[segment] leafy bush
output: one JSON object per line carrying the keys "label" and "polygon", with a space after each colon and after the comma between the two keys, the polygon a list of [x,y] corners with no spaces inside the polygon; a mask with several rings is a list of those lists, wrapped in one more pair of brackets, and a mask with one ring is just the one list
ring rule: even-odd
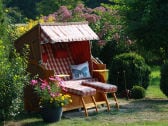
{"label": "leafy bush", "polygon": [[7,52],[2,48],[5,46],[2,46],[2,41],[0,41],[0,81],[1,82],[0,87],[0,120],[6,119],[8,118],[16,115],[23,110],[23,89],[24,85],[28,80],[28,75],[26,72],[26,68],[27,66],[24,58],[20,56],[15,52],[11,52],[13,53],[11,57],[4,57],[4,54],[1,52]]}
{"label": "leafy bush", "polygon": [[2,10],[4,10],[2,6],[1,0],[0,2],[0,37],[1,35],[0,42],[0,88],[0,121],[16,115],[23,109],[22,102],[23,104],[23,88],[28,79],[28,75],[26,71],[27,65],[27,61],[25,57],[24,56],[22,57],[18,54],[15,51],[12,42],[11,42],[13,39],[10,31],[13,30],[9,24],[8,20],[5,14]]}
{"label": "leafy bush", "polygon": [[[167,9],[168,5],[168,1],[164,0],[146,0],[142,1],[138,0],[117,0],[118,4],[119,5],[123,5],[123,9],[124,7],[126,8],[122,10],[121,14],[123,14],[124,20],[126,22],[124,22],[126,26],[125,29],[131,38],[136,39],[137,43],[137,44],[141,46],[141,48],[144,48],[160,55],[162,58],[166,59],[168,54],[168,49],[167,51],[168,46],[167,42],[168,30],[168,26],[167,17],[168,13]],[[163,55],[164,53],[164,57]]]}
{"label": "leafy bush", "polygon": [[145,89],[143,87],[136,85],[132,87],[134,88],[131,89],[131,98],[138,99],[144,98],[145,96]]}
{"label": "leafy bush", "polygon": [[161,68],[161,73],[160,86],[161,91],[168,97],[168,62],[164,64],[163,64]]}
{"label": "leafy bush", "polygon": [[126,40],[126,38],[122,35],[118,35],[118,37],[115,41],[114,39],[110,41],[106,42],[106,43],[102,48],[100,54],[100,58],[107,66],[108,67],[110,66],[111,62],[114,57],[115,56],[119,54],[129,52],[135,50],[135,44],[130,40]]}
{"label": "leafy bush", "polygon": [[124,54],[116,55],[114,58],[112,62],[110,67],[109,80],[110,83],[115,84],[118,86],[118,91],[120,92],[126,89],[128,89],[130,90],[134,85],[138,83],[139,84],[144,88],[147,89],[147,88],[149,84],[149,80],[150,68],[145,62],[144,58],[141,56],[135,53],[122,53]]}

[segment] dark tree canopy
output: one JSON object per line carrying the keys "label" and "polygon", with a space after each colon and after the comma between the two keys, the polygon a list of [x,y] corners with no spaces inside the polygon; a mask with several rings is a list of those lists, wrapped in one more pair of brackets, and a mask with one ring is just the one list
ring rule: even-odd
{"label": "dark tree canopy", "polygon": [[167,12],[168,5],[168,1],[166,0],[125,0],[124,3],[127,7],[126,11],[125,9],[124,11],[125,15],[126,27],[127,25],[126,30],[129,35],[130,36],[135,39],[136,39],[138,44],[149,50],[155,50],[153,51],[158,52],[162,49],[165,54],[168,54],[168,38],[167,40],[168,32],[168,10]]}
{"label": "dark tree canopy", "polygon": [[15,18],[16,22],[22,22],[21,20],[26,17],[27,18],[34,19],[40,15],[47,15],[52,13],[58,10],[60,6],[67,6],[69,10],[73,8],[77,6],[76,5],[80,3],[84,3],[86,7],[93,8],[100,6],[102,4],[100,3],[110,4],[114,3],[109,1],[110,0],[4,0],[4,4],[5,2],[7,9],[8,7],[10,11],[10,15]]}
{"label": "dark tree canopy", "polygon": [[6,5],[6,7],[15,9],[15,11],[17,7],[17,11],[20,11],[22,15],[23,15],[28,18],[35,18],[37,15],[36,7],[36,3],[42,1],[40,0],[4,0],[4,2]]}
{"label": "dark tree canopy", "polygon": [[[147,50],[153,50],[153,52],[157,53],[161,56],[165,58],[166,55],[168,55],[168,38],[167,40],[168,32],[168,10],[167,12],[168,4],[168,0],[49,0],[51,1],[45,0],[3,0],[6,5],[7,8],[11,9],[11,16],[14,17],[17,23],[23,22],[25,17],[33,19],[40,16],[41,15],[47,15],[52,13],[56,11],[61,7],[59,6],[65,6],[69,9],[74,9],[79,2],[83,2],[85,6],[85,7],[94,8],[101,5],[102,3],[105,7],[108,3],[108,7],[115,8],[115,11],[121,10],[120,16],[117,17],[124,17],[122,18],[121,18],[120,23],[122,23],[122,31],[125,27],[125,34],[129,36],[130,39],[134,39],[141,47],[139,48],[144,48]],[[108,17],[106,21],[108,22],[109,15],[107,15]]]}
{"label": "dark tree canopy", "polygon": [[83,1],[87,7],[93,8],[97,7],[101,5],[101,3],[108,4],[114,4],[114,2],[112,2],[109,0],[83,0]]}
{"label": "dark tree canopy", "polygon": [[74,8],[77,4],[82,2],[82,0],[49,0],[51,1],[45,0],[39,0],[41,1],[36,4],[37,10],[38,13],[40,14],[47,15],[52,13],[56,11],[61,7],[59,6],[66,6],[70,9]]}

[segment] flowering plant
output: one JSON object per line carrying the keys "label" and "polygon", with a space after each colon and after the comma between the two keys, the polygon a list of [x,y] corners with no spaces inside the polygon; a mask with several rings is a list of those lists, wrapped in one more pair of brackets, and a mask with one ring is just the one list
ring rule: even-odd
{"label": "flowering plant", "polygon": [[36,79],[31,80],[31,84],[34,88],[40,98],[40,103],[39,101],[40,106],[47,107],[51,107],[53,108],[63,106],[71,102],[72,102],[71,98],[70,96],[66,94],[63,94],[61,93],[66,91],[63,85],[63,81],[59,77],[55,76],[51,76],[51,78],[50,76],[47,82],[47,80],[43,80],[39,78],[38,80]]}

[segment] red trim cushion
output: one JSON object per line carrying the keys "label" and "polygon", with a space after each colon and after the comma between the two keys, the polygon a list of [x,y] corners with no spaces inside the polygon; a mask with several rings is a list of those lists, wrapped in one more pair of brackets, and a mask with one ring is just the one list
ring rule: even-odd
{"label": "red trim cushion", "polygon": [[71,80],[67,81],[64,81],[64,86],[66,90],[67,88],[67,92],[77,95],[86,96],[95,95],[96,93],[96,89],[89,87],[81,85],[82,81],[86,81],[84,80]]}
{"label": "red trim cushion", "polygon": [[97,89],[98,91],[105,92],[117,92],[117,86],[115,85],[105,83],[99,82],[84,81],[83,81],[82,84],[83,85],[91,87]]}

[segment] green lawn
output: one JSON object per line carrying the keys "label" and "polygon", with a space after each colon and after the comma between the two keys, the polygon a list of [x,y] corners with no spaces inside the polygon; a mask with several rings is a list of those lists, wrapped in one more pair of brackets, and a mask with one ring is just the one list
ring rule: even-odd
{"label": "green lawn", "polygon": [[160,84],[160,67],[156,66],[154,67],[152,67],[152,71],[150,77],[150,84],[146,92],[146,97],[151,98],[166,98],[166,96],[161,92],[159,82]]}
{"label": "green lawn", "polygon": [[71,116],[64,116],[60,122],[56,123],[49,123],[51,124],[44,123],[38,114],[23,114],[19,116],[14,120],[13,121],[11,120],[6,122],[5,126],[90,126],[88,125],[97,126],[149,126],[167,126],[168,122],[168,100],[160,90],[159,86],[160,76],[159,67],[153,67],[152,70],[150,82],[150,85],[147,90],[145,99],[135,100],[131,99],[129,100],[123,99],[119,99],[120,106],[120,110],[118,111],[113,108],[112,108],[110,112],[102,111],[98,113],[89,113],[89,117],[80,116],[74,115],[71,112]]}

